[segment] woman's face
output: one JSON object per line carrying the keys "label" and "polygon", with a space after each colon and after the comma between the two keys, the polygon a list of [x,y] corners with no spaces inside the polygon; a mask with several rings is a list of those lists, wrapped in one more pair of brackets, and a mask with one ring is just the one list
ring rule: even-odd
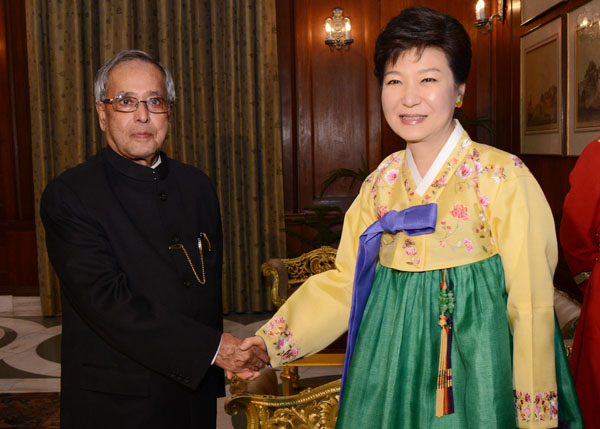
{"label": "woman's face", "polygon": [[421,55],[414,49],[402,53],[398,58],[395,64],[388,64],[384,76],[381,98],[384,115],[392,130],[409,143],[417,143],[428,144],[434,149],[443,145],[452,132],[453,128],[452,119],[456,101],[458,97],[464,94],[465,84],[456,85],[445,54],[441,49],[432,47],[424,49]]}

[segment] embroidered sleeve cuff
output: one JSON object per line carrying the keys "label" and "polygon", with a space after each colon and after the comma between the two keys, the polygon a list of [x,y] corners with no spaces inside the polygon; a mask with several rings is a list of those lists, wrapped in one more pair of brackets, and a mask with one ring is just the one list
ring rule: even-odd
{"label": "embroidered sleeve cuff", "polygon": [[[514,397],[518,423],[518,427],[554,427],[558,426],[558,397],[556,391],[552,391],[540,393],[532,394],[528,392],[514,391]],[[537,426],[544,421],[552,424],[548,426]]]}
{"label": "embroidered sleeve cuff", "polygon": [[263,327],[263,332],[272,343],[274,350],[278,353],[276,353],[280,358],[282,363],[290,362],[298,358],[300,351],[300,347],[297,347],[292,334],[288,329],[287,322],[281,315],[273,319]]}

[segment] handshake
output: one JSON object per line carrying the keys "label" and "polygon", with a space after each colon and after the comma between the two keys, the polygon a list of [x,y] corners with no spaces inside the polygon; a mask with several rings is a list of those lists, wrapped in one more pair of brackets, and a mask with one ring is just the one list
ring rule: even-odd
{"label": "handshake", "polygon": [[257,378],[259,374],[259,370],[263,368],[269,363],[269,359],[263,339],[258,336],[248,337],[243,340],[227,333],[223,333],[220,347],[215,360],[214,364],[224,369],[229,380],[235,375],[243,379],[249,380],[253,380]]}

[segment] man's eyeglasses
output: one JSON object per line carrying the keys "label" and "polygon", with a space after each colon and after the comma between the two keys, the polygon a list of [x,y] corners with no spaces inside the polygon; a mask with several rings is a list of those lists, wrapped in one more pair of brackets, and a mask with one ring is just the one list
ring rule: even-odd
{"label": "man's eyeglasses", "polygon": [[101,100],[104,103],[111,103],[114,109],[119,112],[132,112],[136,111],[140,103],[145,103],[149,112],[154,113],[167,113],[170,109],[171,105],[165,98],[154,96],[150,97],[145,100],[140,100],[135,97],[123,95],[119,95],[113,98]]}

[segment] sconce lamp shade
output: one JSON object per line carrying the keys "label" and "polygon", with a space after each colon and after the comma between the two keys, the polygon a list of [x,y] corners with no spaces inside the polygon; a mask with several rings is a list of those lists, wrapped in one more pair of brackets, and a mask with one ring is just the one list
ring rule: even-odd
{"label": "sconce lamp shade", "polygon": [[492,30],[493,25],[493,21],[495,18],[502,22],[504,21],[505,0],[498,0],[498,12],[494,14],[488,19],[485,13],[485,4],[484,0],[478,0],[475,7],[476,20],[474,24],[484,34]]}
{"label": "sconce lamp shade", "polygon": [[333,16],[326,18],[324,24],[326,35],[325,43],[333,50],[334,46],[338,50],[342,48],[349,49],[349,45],[354,42],[351,36],[351,19],[343,16],[343,11],[340,7],[333,9]]}

